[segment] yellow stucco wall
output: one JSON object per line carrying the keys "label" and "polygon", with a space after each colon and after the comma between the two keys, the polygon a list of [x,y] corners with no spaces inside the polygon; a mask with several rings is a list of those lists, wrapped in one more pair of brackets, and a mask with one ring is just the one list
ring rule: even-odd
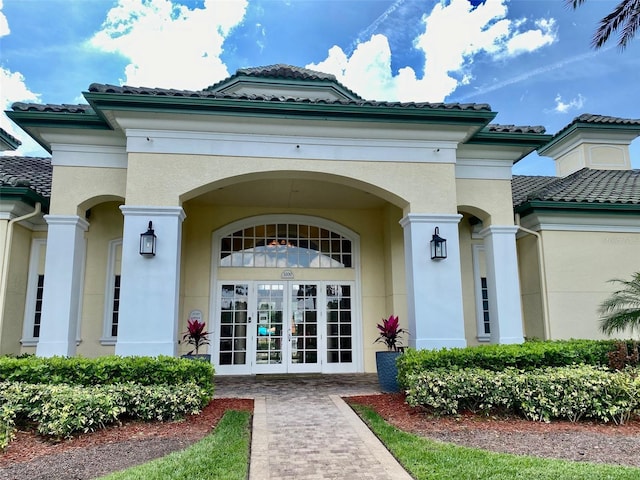
{"label": "yellow stucco wall", "polygon": [[403,208],[410,204],[413,212],[456,213],[455,189],[441,187],[453,183],[455,176],[454,164],[438,164],[390,162],[348,162],[313,160],[207,156],[195,155],[175,155],[131,154],[129,160],[127,192],[127,205],[148,205],[150,200],[147,191],[154,191],[153,205],[166,206],[179,205],[182,200],[192,198],[210,189],[213,182],[220,182],[219,187],[239,181],[235,177],[243,176],[254,179],[263,178],[268,179],[270,175],[280,176],[288,171],[310,178],[332,175],[335,182],[369,191]]}
{"label": "yellow stucco wall", "polygon": [[[2,325],[0,350],[0,354],[20,354],[20,340],[22,336],[23,321],[25,312],[25,306],[28,270],[32,232],[18,224],[14,224],[8,268],[5,300]],[[4,227],[0,233],[3,239],[6,235],[6,226],[8,222],[3,221]]]}
{"label": "yellow stucco wall", "polygon": [[640,238],[637,234],[626,233],[553,231],[544,231],[542,235],[545,249],[545,253],[551,329],[552,339],[573,338],[607,338],[599,332],[597,311],[599,304],[615,290],[616,286],[607,281],[615,278],[630,279],[632,273],[638,270],[638,263],[632,260],[638,258],[638,251],[640,247]]}
{"label": "yellow stucco wall", "polygon": [[459,207],[466,211],[475,215],[483,221],[485,227],[492,225],[513,225],[513,209],[511,203],[511,180],[462,179],[456,179],[457,200]]}
{"label": "yellow stucco wall", "polygon": [[544,329],[543,308],[539,270],[538,240],[532,235],[524,235],[517,240],[518,264],[520,279],[522,306],[525,338],[534,339],[544,339]]}
{"label": "yellow stucco wall", "polygon": [[[127,170],[118,168],[100,168],[82,167],[54,166],[53,170],[50,214],[75,215],[84,216],[85,210],[101,202],[116,200],[120,198],[124,198],[127,178]],[[143,192],[148,192],[147,188],[142,188]]]}
{"label": "yellow stucco wall", "polygon": [[82,303],[82,317],[80,329],[81,342],[77,348],[77,354],[87,357],[94,357],[114,353],[114,346],[101,346],[100,339],[103,333],[106,284],[106,276],[108,264],[109,243],[122,237],[123,217],[119,208],[120,202],[105,202],[91,208],[91,212],[88,220],[90,224],[89,228],[85,235],[87,239],[87,251],[84,284],[84,295]]}

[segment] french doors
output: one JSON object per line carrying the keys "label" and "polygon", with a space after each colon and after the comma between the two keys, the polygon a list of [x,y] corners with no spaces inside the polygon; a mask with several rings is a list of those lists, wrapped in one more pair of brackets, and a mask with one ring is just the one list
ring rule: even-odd
{"label": "french doors", "polygon": [[354,346],[355,320],[352,305],[353,282],[254,281],[232,282],[221,281],[218,286],[218,320],[215,332],[214,363],[218,374],[312,373],[317,372],[355,372]]}

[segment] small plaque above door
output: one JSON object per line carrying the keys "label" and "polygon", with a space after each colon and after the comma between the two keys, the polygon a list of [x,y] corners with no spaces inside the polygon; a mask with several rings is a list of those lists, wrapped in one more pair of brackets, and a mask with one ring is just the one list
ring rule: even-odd
{"label": "small plaque above door", "polygon": [[281,277],[283,279],[294,279],[294,275],[293,271],[289,270],[284,270],[283,272],[282,270]]}

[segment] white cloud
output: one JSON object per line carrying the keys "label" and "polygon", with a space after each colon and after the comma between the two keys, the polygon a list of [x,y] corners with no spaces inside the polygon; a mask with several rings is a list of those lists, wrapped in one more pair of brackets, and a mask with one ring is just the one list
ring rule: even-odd
{"label": "white cloud", "polygon": [[340,47],[334,46],[329,50],[327,60],[307,66],[334,74],[339,80],[365,98],[406,101],[442,101],[460,85],[470,83],[473,78],[473,62],[475,57],[481,54],[500,60],[536,50],[556,41],[555,24],[554,19],[539,19],[533,22],[525,18],[513,20],[507,18],[507,0],[491,0],[472,8],[468,0],[452,0],[436,4],[430,13],[423,16],[424,30],[415,40],[415,46],[425,57],[425,70],[419,73],[409,66],[401,68],[395,76],[391,70],[392,53],[387,38],[382,35],[375,35],[358,46],[349,58]]}
{"label": "white cloud", "polygon": [[[12,72],[0,66],[0,106],[3,110],[9,110],[12,104],[17,101],[28,102],[41,102],[40,95],[33,92],[26,86],[24,76],[18,72]],[[0,127],[16,138],[18,138],[22,143],[18,150],[2,152],[6,155],[42,156],[47,154],[35,141],[13,123],[6,115],[2,114],[0,117]]]}
{"label": "white cloud", "polygon": [[247,6],[247,0],[205,0],[203,8],[190,9],[184,5],[175,4],[170,0],[119,0],[117,5],[110,10],[101,30],[90,41],[91,45],[108,52],[119,53],[131,61],[126,68],[123,83],[136,86],[161,87],[200,90],[228,76],[227,68],[220,59],[223,42],[233,27],[242,22]]}
{"label": "white cloud", "polygon": [[572,99],[568,102],[564,102],[560,94],[557,94],[554,100],[556,105],[553,110],[558,113],[566,113],[572,110],[581,110],[585,102],[585,98],[580,94],[576,97]]}
{"label": "white cloud", "polygon": [[6,36],[10,33],[10,29],[6,17],[2,12],[3,4],[3,0],[0,0],[0,38],[4,36]]}

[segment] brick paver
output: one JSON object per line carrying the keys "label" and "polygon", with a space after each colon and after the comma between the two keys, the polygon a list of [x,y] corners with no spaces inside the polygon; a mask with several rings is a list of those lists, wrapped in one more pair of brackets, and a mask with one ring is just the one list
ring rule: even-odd
{"label": "brick paver", "polygon": [[301,480],[342,479],[410,480],[411,478],[340,397],[352,395],[379,393],[376,375],[364,374],[349,375],[332,375],[216,377],[216,397],[230,397],[251,398],[255,399],[250,470],[250,480],[292,479]]}

